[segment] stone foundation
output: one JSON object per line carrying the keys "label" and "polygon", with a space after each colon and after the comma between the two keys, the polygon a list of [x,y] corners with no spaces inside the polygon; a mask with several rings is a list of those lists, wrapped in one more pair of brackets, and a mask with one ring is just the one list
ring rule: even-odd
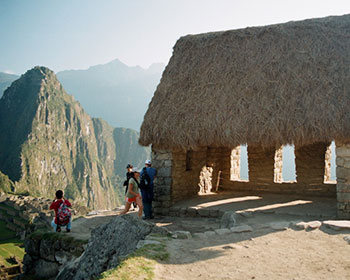
{"label": "stone foundation", "polygon": [[336,153],[337,157],[336,161],[337,167],[336,166],[337,180],[337,198],[338,218],[345,219],[350,219],[350,144],[346,144],[336,143]]}

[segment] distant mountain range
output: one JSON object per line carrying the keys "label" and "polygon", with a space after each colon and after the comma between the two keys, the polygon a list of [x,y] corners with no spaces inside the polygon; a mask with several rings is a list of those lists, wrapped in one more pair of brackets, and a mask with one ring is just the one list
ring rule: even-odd
{"label": "distant mountain range", "polygon": [[[56,76],[52,71],[44,67],[35,67],[24,74],[7,89],[0,100],[0,155],[0,189],[7,191],[14,188],[16,192],[26,191],[35,196],[54,197],[56,189],[63,189],[67,197],[77,203],[97,209],[110,209],[122,204],[122,194],[124,190],[121,186],[126,170],[126,164],[130,162],[137,166],[143,166],[144,160],[149,157],[150,148],[138,146],[138,132],[131,129],[112,128],[105,120],[97,118],[91,118],[74,98],[66,93]],[[9,180],[15,182],[14,186]]]}
{"label": "distant mountain range", "polygon": [[13,81],[19,78],[19,76],[11,74],[7,74],[7,73],[0,72],[0,99],[5,89],[9,87]]}
{"label": "distant mountain range", "polygon": [[164,64],[152,64],[148,69],[144,69],[138,66],[130,67],[116,59],[106,64],[93,66],[85,70],[69,70],[56,73],[59,80],[68,93],[72,94],[82,105],[91,116],[101,118],[105,120],[114,127],[128,127],[139,131],[144,116],[160,78],[165,66]]}

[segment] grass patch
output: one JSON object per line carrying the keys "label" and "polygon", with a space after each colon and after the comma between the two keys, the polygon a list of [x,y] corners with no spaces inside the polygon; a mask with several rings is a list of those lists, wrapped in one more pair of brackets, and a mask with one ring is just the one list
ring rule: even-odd
{"label": "grass patch", "polygon": [[168,259],[169,254],[166,250],[166,245],[162,243],[160,244],[150,244],[138,249],[123,260],[121,262],[119,266],[113,269],[107,271],[101,274],[96,280],[128,280],[141,279],[140,277],[145,280],[152,280],[154,276],[154,268],[157,260],[163,261]]}
{"label": "grass patch", "polygon": [[14,232],[6,228],[6,224],[4,221],[0,221],[0,264],[4,265],[7,267],[12,266],[13,264],[11,260],[11,257],[15,256],[18,260],[22,260],[24,256],[24,252],[23,243],[20,239],[16,238]]}

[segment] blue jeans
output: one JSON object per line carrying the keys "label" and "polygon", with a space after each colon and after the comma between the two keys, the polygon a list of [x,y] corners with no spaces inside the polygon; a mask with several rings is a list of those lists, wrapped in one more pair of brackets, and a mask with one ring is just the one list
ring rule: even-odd
{"label": "blue jeans", "polygon": [[146,218],[150,218],[153,217],[152,212],[152,201],[148,202],[147,200],[147,202],[143,202],[143,209],[144,215]]}
{"label": "blue jeans", "polygon": [[[56,232],[57,228],[57,224],[55,223],[55,219],[53,219],[51,223],[51,225],[55,232]],[[69,229],[70,231],[71,227],[71,219],[70,217],[69,223],[65,226],[67,230]],[[62,227],[61,225],[60,227]]]}
{"label": "blue jeans", "polygon": [[147,218],[149,218],[153,217],[152,210],[153,192],[153,185],[151,185],[149,190],[145,191],[146,190],[141,190],[142,199],[144,216]]}

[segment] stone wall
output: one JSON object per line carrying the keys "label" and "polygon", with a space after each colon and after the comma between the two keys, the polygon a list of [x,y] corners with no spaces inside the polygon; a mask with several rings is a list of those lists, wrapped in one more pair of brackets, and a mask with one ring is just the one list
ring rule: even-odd
{"label": "stone wall", "polygon": [[222,147],[219,148],[215,147],[210,147],[207,149],[206,160],[207,165],[213,168],[212,179],[213,191],[217,191],[219,186],[224,182],[229,182],[231,177],[230,175],[231,167],[231,149]]}
{"label": "stone wall", "polygon": [[[295,149],[297,176],[297,182],[282,182],[282,147],[276,151],[273,147],[265,149],[248,144],[249,182],[239,181],[239,169],[240,147],[233,149],[221,147],[206,147],[193,151],[184,151],[180,150],[166,151],[158,150],[153,148],[152,154],[153,166],[159,171],[155,183],[155,200],[153,204],[155,214],[167,215],[171,206],[177,202],[195,196],[200,192],[205,193],[220,190],[230,190],[252,192],[262,192],[311,195],[332,197],[336,195],[336,184],[324,184],[325,164],[325,155],[329,143],[316,143],[316,144],[299,147]],[[233,177],[231,171],[235,171]]]}
{"label": "stone wall", "polygon": [[274,166],[274,182],[277,183],[282,183],[283,181],[283,147],[282,147],[275,151],[275,155],[274,160],[275,161]]}
{"label": "stone wall", "polygon": [[330,144],[327,148],[325,155],[325,167],[324,182],[330,182],[331,180],[331,159],[332,155],[331,146]]}
{"label": "stone wall", "polygon": [[336,143],[336,153],[337,157],[336,160],[337,168],[336,166],[337,182],[337,199],[338,217],[344,219],[350,219],[350,144]]}
{"label": "stone wall", "polygon": [[168,215],[168,209],[171,204],[172,180],[172,174],[173,156],[171,151],[161,150],[152,148],[152,165],[157,171],[157,176],[154,182],[154,201],[153,203],[154,213]]}
{"label": "stone wall", "polygon": [[223,179],[221,188],[228,190],[255,192],[264,192],[290,194],[299,194],[315,196],[335,197],[336,193],[336,185],[330,183],[324,184],[325,166],[325,157],[327,148],[330,143],[318,143],[314,144],[295,148],[296,162],[297,182],[282,182],[282,147],[276,151],[272,148],[268,149],[264,149],[248,145],[249,182],[242,182],[232,181],[228,182]]}
{"label": "stone wall", "polygon": [[25,248],[26,254],[23,261],[23,272],[26,276],[30,275],[36,279],[50,279],[56,276],[60,269],[67,263],[79,257],[84,251],[84,247],[85,241],[74,240],[73,238],[68,237],[63,234],[51,233],[35,233],[25,239]]}
{"label": "stone wall", "polygon": [[331,143],[319,143],[321,142],[303,146],[295,146],[295,158],[296,170],[297,182],[302,184],[317,185],[324,183],[325,167],[325,157],[327,148]]}
{"label": "stone wall", "polygon": [[251,183],[264,185],[268,185],[274,182],[274,170],[275,148],[268,148],[264,149],[260,147],[256,146],[248,145],[248,158],[249,176],[249,180]]}
{"label": "stone wall", "polygon": [[240,163],[241,151],[241,147],[239,146],[235,147],[237,148],[232,149],[231,154],[231,158],[230,156],[231,162],[231,168],[230,172],[231,176],[230,175],[230,180],[240,180]]}
{"label": "stone wall", "polygon": [[187,157],[187,152],[181,151],[173,151],[173,161],[172,176],[173,180],[172,185],[172,203],[194,196],[199,192],[200,174],[203,168],[206,167],[206,162],[207,148],[195,150],[190,152],[190,158]]}

